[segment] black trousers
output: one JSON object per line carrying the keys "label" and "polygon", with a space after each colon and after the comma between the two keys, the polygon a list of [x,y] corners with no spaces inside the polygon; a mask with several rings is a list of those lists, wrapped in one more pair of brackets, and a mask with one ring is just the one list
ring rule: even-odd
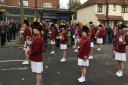
{"label": "black trousers", "polygon": [[10,40],[15,40],[16,38],[16,32],[10,32]]}
{"label": "black trousers", "polygon": [[7,32],[7,41],[10,42],[10,34],[11,33]]}
{"label": "black trousers", "polygon": [[4,46],[6,41],[6,34],[2,34],[1,37],[1,46]]}

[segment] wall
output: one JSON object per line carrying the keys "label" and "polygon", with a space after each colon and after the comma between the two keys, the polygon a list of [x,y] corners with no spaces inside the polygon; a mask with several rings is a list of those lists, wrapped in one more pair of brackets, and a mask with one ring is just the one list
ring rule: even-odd
{"label": "wall", "polygon": [[93,6],[90,6],[86,8],[79,9],[77,12],[77,20],[78,22],[82,22],[83,24],[87,24],[91,21],[93,21],[96,26],[98,23],[98,22],[97,18],[95,14],[96,10],[95,12],[96,5],[91,5]]}
{"label": "wall", "polygon": [[123,15],[124,21],[128,21],[128,13],[123,13]]}
{"label": "wall", "polygon": [[109,7],[109,15],[122,16],[122,6],[120,5],[116,5],[116,11],[113,11],[113,7],[114,9],[113,4],[110,4]]}

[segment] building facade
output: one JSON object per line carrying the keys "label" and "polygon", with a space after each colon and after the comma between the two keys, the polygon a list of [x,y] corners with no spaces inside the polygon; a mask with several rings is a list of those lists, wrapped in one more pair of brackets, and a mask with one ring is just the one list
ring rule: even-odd
{"label": "building facade", "polygon": [[89,0],[86,2],[82,5],[81,5],[77,11],[77,21],[84,22],[82,23],[87,24],[90,22],[88,21],[93,21],[95,25],[98,25],[100,23],[105,24],[103,25],[109,24],[110,27],[111,25],[111,27],[118,23],[122,22],[126,25],[128,26],[128,1],[126,0]]}
{"label": "building facade", "polygon": [[[35,11],[37,13],[37,17],[40,18],[42,18],[45,22],[45,20],[48,21],[52,21],[61,20],[59,19],[64,20],[68,20],[69,18],[69,11],[65,9],[66,10],[62,9],[59,9],[59,0],[23,0],[24,16],[28,18],[30,20],[34,19],[32,18],[35,17]],[[10,19],[12,18],[15,19],[18,23],[20,20],[21,15],[20,0],[0,0],[0,19],[7,19],[5,18]],[[37,8],[36,11],[35,10],[35,8]],[[37,5],[34,4],[37,3]]]}

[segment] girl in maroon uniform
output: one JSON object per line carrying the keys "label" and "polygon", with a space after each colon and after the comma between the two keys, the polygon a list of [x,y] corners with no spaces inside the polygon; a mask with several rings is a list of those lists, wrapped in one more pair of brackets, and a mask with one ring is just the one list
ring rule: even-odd
{"label": "girl in maroon uniform", "polygon": [[100,51],[101,51],[101,46],[103,43],[103,39],[105,31],[105,28],[101,25],[99,25],[96,33],[97,41],[98,46],[97,50]]}
{"label": "girl in maroon uniform", "polygon": [[91,48],[90,47],[90,40],[88,36],[88,30],[83,30],[81,39],[80,40],[79,47],[80,45],[80,47],[78,51],[78,65],[82,67],[81,72],[81,77],[79,78],[78,79],[79,82],[85,82],[86,71],[86,67],[90,66],[89,65],[89,59],[88,59],[90,52]]}
{"label": "girl in maroon uniform", "polygon": [[78,44],[79,43],[82,32],[82,30],[79,24],[76,25],[75,33],[73,37],[75,41],[74,42],[75,45],[72,47],[75,48],[75,52],[78,52],[78,47],[79,49]]}
{"label": "girl in maroon uniform", "polygon": [[66,53],[67,45],[67,37],[66,28],[65,30],[64,26],[60,29],[62,30],[60,34],[60,49],[61,49],[63,54],[63,58],[59,61],[64,62],[66,61],[67,51]]}
{"label": "girl in maroon uniform", "polygon": [[122,77],[123,76],[124,64],[125,60],[126,62],[126,47],[128,44],[128,35],[124,33],[123,29],[120,27],[119,27],[118,31],[115,37],[115,42],[116,40],[115,45],[115,59],[117,62],[117,66],[118,70],[116,74],[118,77]]}
{"label": "girl in maroon uniform", "polygon": [[91,42],[91,52],[89,58],[89,59],[93,59],[94,58],[93,54],[94,42],[96,34],[96,29],[93,23],[94,22],[89,22],[89,35]]}
{"label": "girl in maroon uniform", "polygon": [[31,48],[29,52],[30,58],[29,59],[31,60],[31,64],[32,72],[36,73],[36,79],[37,85],[42,85],[42,77],[41,73],[43,72],[43,56],[42,56],[44,52],[44,43],[41,33],[41,29],[33,28],[34,37],[32,43]]}
{"label": "girl in maroon uniform", "polygon": [[[23,32],[24,40],[24,48],[26,60],[22,63],[23,65],[28,64],[29,64],[29,58],[27,52],[29,48],[29,47],[31,44],[31,40],[30,39],[31,35],[31,31],[28,20],[24,20],[23,30],[24,28]],[[29,37],[29,38],[28,39],[28,37]]]}
{"label": "girl in maroon uniform", "polygon": [[54,49],[56,42],[56,37],[57,33],[56,29],[54,25],[52,25],[50,31],[50,42],[52,46],[52,49],[51,54],[54,54],[55,53]]}

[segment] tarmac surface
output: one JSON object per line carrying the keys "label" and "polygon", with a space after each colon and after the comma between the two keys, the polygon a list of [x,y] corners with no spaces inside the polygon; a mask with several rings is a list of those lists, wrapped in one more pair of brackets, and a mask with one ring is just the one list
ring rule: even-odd
{"label": "tarmac surface", "polygon": [[[120,78],[116,77],[115,72],[116,74],[117,69],[116,68],[116,63],[113,56],[112,47],[111,45],[103,45],[101,52],[96,51],[96,47],[94,50],[94,56],[95,56],[93,60],[90,60],[90,65],[88,68],[87,76],[86,78],[86,82],[84,83],[79,83],[76,79],[80,77],[80,68],[81,67],[77,66],[77,54],[73,52],[73,48],[70,48],[66,51],[68,52],[67,61],[64,63],[62,63],[58,60],[60,60],[62,56],[61,52],[58,47],[55,49],[56,51],[54,55],[51,55],[50,52],[50,48],[47,48],[47,50],[45,54],[44,65],[44,72],[42,73],[43,77],[43,85],[128,85],[128,63],[127,61],[125,65],[124,76]],[[31,69],[30,65],[22,65],[22,61],[25,59],[24,52],[21,48],[15,47],[7,47],[3,48],[0,48],[0,85],[36,85],[35,78],[34,80],[34,75],[31,71]]]}

